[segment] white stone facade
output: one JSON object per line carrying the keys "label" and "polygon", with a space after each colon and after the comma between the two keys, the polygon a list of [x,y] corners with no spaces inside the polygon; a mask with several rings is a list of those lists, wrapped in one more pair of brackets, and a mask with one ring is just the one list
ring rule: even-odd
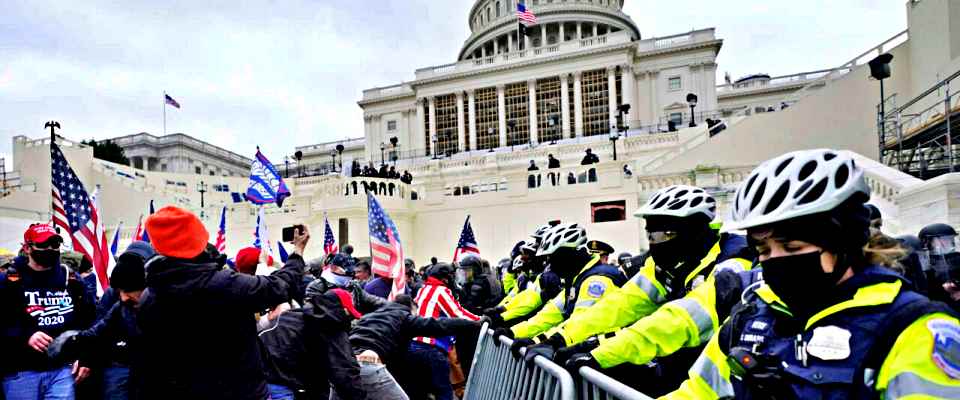
{"label": "white stone facade", "polygon": [[126,156],[134,168],[147,171],[192,174],[212,176],[246,176],[249,172],[251,159],[181,133],[177,133],[158,137],[145,132],[131,135],[109,139],[122,148]]}

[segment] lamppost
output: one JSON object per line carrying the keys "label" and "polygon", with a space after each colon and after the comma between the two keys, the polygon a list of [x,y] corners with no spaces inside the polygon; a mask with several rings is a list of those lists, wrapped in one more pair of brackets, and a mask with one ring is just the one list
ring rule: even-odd
{"label": "lamppost", "polygon": [[[548,124],[550,132],[551,130],[552,135],[558,127],[559,123],[558,118],[559,120],[559,116],[555,115],[551,115],[548,119]],[[556,139],[552,138],[550,145],[555,145],[556,143]],[[559,136],[561,135],[557,135],[555,136]]]}
{"label": "lamppost", "polygon": [[345,147],[341,144],[337,144],[335,148],[340,158],[339,167],[340,167],[340,171],[343,171],[343,161],[342,154],[345,149]]}
{"label": "lamppost", "polygon": [[200,218],[204,220],[205,214],[205,200],[204,195],[207,191],[207,185],[202,181],[200,181],[197,186],[197,190],[201,196],[201,203]]}
{"label": "lamppost", "polygon": [[[885,103],[884,80],[892,75],[889,63],[892,61],[893,57],[890,53],[883,53],[868,62],[871,72],[871,76],[880,82],[880,101],[878,111],[878,132],[882,137],[880,145],[880,159],[883,159],[882,149],[884,145],[885,137],[882,136],[885,134]],[[951,149],[950,142],[950,135],[947,136],[948,145],[948,149]],[[899,157],[901,152],[899,150],[897,154],[898,160],[898,168],[900,168]],[[902,152],[902,143],[900,143],[900,149]],[[946,128],[949,130],[949,123]]]}
{"label": "lamppost", "polygon": [[618,130],[626,136],[626,132],[628,131],[629,127],[629,121],[625,121],[625,114],[627,114],[631,108],[631,104],[623,104],[617,107],[618,114],[617,119],[617,124]]}
{"label": "lamppost", "polygon": [[433,154],[431,159],[438,159],[437,155],[438,155],[437,143],[438,143],[437,135],[432,133],[431,137]]}
{"label": "lamppost", "polygon": [[330,154],[331,158],[331,172],[337,172],[336,163],[337,150],[331,150]]}
{"label": "lamppost", "polygon": [[[487,134],[488,132],[488,136],[493,136],[495,131],[494,128],[490,127],[488,127]],[[494,146],[489,149],[489,152],[495,152]]]}
{"label": "lamppost", "polygon": [[616,126],[612,126],[609,135],[609,139],[612,143],[613,147],[613,160],[616,161],[617,159],[617,151],[616,142],[620,139],[620,135],[618,131]]}
{"label": "lamppost", "polygon": [[696,127],[694,111],[698,101],[698,96],[692,93],[687,93],[686,100],[690,107],[691,113],[691,117],[689,127]]}
{"label": "lamppost", "polygon": [[298,178],[302,177],[301,161],[303,155],[302,151],[296,151],[294,155],[294,156],[297,161],[297,170],[298,168],[297,174]]}
{"label": "lamppost", "polygon": [[508,129],[507,142],[510,143],[511,149],[512,152],[514,149],[514,144],[511,140],[511,137],[516,127],[516,121],[511,120],[507,122]]}
{"label": "lamppost", "polygon": [[381,157],[381,166],[383,166],[385,165],[385,161],[384,154],[386,146],[383,142],[380,143]]}
{"label": "lamppost", "polygon": [[289,178],[289,156],[284,156],[285,170],[286,179],[287,178]]}

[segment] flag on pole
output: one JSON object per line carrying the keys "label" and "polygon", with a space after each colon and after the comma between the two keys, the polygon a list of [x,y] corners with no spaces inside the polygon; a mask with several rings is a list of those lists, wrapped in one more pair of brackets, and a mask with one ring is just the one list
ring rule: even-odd
{"label": "flag on pole", "polygon": [[282,242],[278,241],[278,252],[280,259],[282,263],[286,263],[287,260],[289,256],[285,248],[282,243]]}
{"label": "flag on pole", "polygon": [[453,260],[455,262],[459,262],[468,255],[473,255],[479,257],[480,253],[478,247],[472,227],[470,223],[470,216],[467,216],[466,220],[462,229],[458,243],[454,253]]}
{"label": "flag on pole", "polygon": [[339,252],[339,248],[337,244],[333,233],[330,225],[325,214],[324,216],[325,228],[324,237],[324,241],[323,246],[325,254],[334,254]]}
{"label": "flag on pole", "polygon": [[254,234],[254,240],[253,247],[261,249],[261,253],[265,251],[268,259],[272,258],[272,247],[270,242],[264,215],[264,209],[261,205],[259,209],[256,222],[256,226]]}
{"label": "flag on pole", "polygon": [[[110,247],[110,253],[113,259],[116,260],[118,256],[119,244],[119,234],[121,230],[123,225],[121,220],[117,225]],[[113,272],[112,271],[108,271],[108,274]]]}
{"label": "flag on pole", "polygon": [[107,270],[110,264],[110,256],[102,224],[102,218],[93,199],[89,196],[80,180],[70,166],[55,141],[51,141],[52,202],[53,214],[52,220],[54,225],[69,233],[74,249],[90,259],[97,275],[98,284],[98,292],[109,285]]}
{"label": "flag on pole", "polygon": [[218,252],[222,254],[226,251],[226,242],[225,236],[226,222],[225,217],[227,209],[225,205],[222,209],[221,215],[215,246]]}
{"label": "flag on pole", "polygon": [[[140,235],[138,240],[144,241],[145,242],[150,243],[150,239],[148,233],[144,228],[141,235]],[[149,206],[149,214],[147,215],[151,215],[155,213],[154,202],[155,201],[151,200]]]}
{"label": "flag on pole", "polygon": [[388,299],[392,300],[399,294],[404,294],[406,281],[403,252],[398,229],[396,225],[390,218],[373,195],[367,192],[368,202],[368,223],[370,235],[371,261],[371,268],[373,272],[381,276],[386,276],[393,279],[393,285]]}
{"label": "flag on pole", "polygon": [[[101,212],[98,196],[101,187],[97,185],[91,198],[96,212],[101,222],[96,224],[96,228],[95,235],[102,253],[105,266],[102,270],[94,269],[99,284],[97,286],[97,296],[100,297],[109,285],[109,276],[113,269],[116,265],[116,261],[109,252],[105,228],[105,224],[102,222],[103,216]],[[99,278],[103,276],[103,281]]]}
{"label": "flag on pole", "polygon": [[517,16],[521,24],[527,27],[537,24],[537,19],[534,13],[526,8],[525,4],[521,3],[517,3]]}
{"label": "flag on pole", "polygon": [[170,96],[168,94],[164,94],[165,98],[165,104],[170,105],[178,109],[182,108],[181,107],[179,103]]}
{"label": "flag on pole", "polygon": [[267,158],[262,154],[258,148],[254,161],[251,166],[250,181],[245,198],[255,204],[261,205],[271,203],[277,203],[278,207],[282,207],[283,200],[291,194],[280,174]]}

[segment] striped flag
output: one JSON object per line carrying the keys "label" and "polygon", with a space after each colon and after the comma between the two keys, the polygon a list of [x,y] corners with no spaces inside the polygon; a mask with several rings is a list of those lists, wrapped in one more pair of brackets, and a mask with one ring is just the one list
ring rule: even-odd
{"label": "striped flag", "polygon": [[334,254],[340,252],[337,244],[331,227],[325,214],[324,219],[325,225],[324,240],[323,246],[325,254]]}
{"label": "striped flag", "polygon": [[103,227],[102,217],[99,213],[95,201],[89,196],[80,180],[70,166],[55,141],[50,141],[52,188],[53,225],[69,233],[74,250],[79,252],[91,260],[98,280],[98,293],[109,285],[107,273],[111,258],[109,252]]}
{"label": "striped flag", "polygon": [[282,263],[286,263],[287,260],[289,256],[288,253],[282,243],[282,242],[278,241],[278,251],[280,259]]}
{"label": "striped flag", "polygon": [[142,213],[139,217],[137,226],[136,227],[134,234],[132,238],[132,241],[137,241],[141,240],[142,237],[144,232],[143,223],[143,218]]}
{"label": "striped flag", "polygon": [[273,165],[260,151],[258,147],[254,162],[251,165],[250,180],[248,188],[245,194],[246,199],[255,204],[261,205],[271,203],[275,203],[281,208],[283,200],[291,195],[289,190],[279,173]]}
{"label": "striped flag", "polygon": [[534,13],[526,8],[525,4],[521,3],[517,3],[517,16],[520,22],[524,25],[528,27],[537,24],[537,19]]}
{"label": "striped flag", "polygon": [[177,101],[167,94],[164,94],[165,98],[165,104],[170,105],[178,109],[180,109],[180,105]]}
{"label": "striped flag", "polygon": [[474,255],[479,257],[480,253],[476,241],[474,233],[470,224],[470,216],[467,216],[465,223],[461,232],[457,247],[454,252],[453,261],[457,262],[469,255]]}
{"label": "striped flag", "polygon": [[222,209],[221,215],[215,246],[218,252],[222,254],[226,251],[226,240],[225,236],[226,222],[225,218],[227,209],[225,205]]}
{"label": "striped flag", "polygon": [[[116,260],[118,256],[119,244],[119,234],[121,230],[123,225],[121,220],[117,225],[110,247],[110,252],[113,259]],[[112,271],[108,271],[108,274],[113,272]]]}
{"label": "striped flag", "polygon": [[398,229],[396,225],[390,218],[373,195],[367,192],[368,202],[368,224],[370,235],[371,261],[371,268],[374,273],[392,278],[394,282],[388,299],[393,300],[397,294],[404,294],[406,281],[403,252]]}

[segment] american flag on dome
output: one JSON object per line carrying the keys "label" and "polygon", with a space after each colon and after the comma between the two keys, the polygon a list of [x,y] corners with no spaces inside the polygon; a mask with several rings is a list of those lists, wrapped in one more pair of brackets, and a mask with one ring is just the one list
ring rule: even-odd
{"label": "american flag on dome", "polygon": [[374,196],[367,192],[368,202],[368,223],[370,235],[371,261],[371,269],[376,274],[393,278],[393,285],[388,299],[393,300],[396,295],[404,293],[406,277],[405,277],[403,252],[398,229],[396,225],[386,213]]}
{"label": "american flag on dome", "polygon": [[107,271],[112,259],[107,244],[102,219],[95,202],[95,198],[91,198],[65,158],[62,152],[55,142],[51,141],[50,149],[51,153],[53,224],[69,233],[75,251],[79,252],[91,260],[98,280],[98,292],[109,286]]}
{"label": "american flag on dome", "polygon": [[534,13],[526,8],[525,4],[521,3],[517,3],[517,16],[521,23],[528,27],[537,24],[537,19]]}
{"label": "american flag on dome", "polygon": [[222,209],[220,221],[216,239],[215,246],[218,252],[222,254],[226,251],[226,240],[225,236],[226,222],[225,218],[227,209],[225,205]]}
{"label": "american flag on dome", "polygon": [[467,216],[453,257],[453,261],[457,262],[469,255],[473,255],[479,257],[480,253],[478,247],[472,227],[470,223],[470,216]]}
{"label": "american flag on dome", "polygon": [[324,239],[323,246],[325,254],[334,254],[339,252],[339,248],[337,244],[333,233],[330,225],[325,214],[324,219],[325,226]]}

